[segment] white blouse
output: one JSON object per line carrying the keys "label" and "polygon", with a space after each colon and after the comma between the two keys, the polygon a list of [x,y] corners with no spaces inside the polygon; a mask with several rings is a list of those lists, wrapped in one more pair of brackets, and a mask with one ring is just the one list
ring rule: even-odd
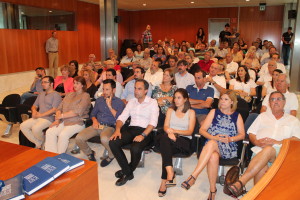
{"label": "white blouse", "polygon": [[249,94],[250,94],[251,90],[251,88],[255,88],[257,86],[255,82],[251,79],[246,83],[237,81],[236,79],[231,79],[229,83],[234,86],[234,90],[241,90]]}

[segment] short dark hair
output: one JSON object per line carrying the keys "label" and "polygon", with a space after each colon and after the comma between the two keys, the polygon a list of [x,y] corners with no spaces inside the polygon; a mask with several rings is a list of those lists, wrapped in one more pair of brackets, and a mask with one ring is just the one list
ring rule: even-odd
{"label": "short dark hair", "polygon": [[230,27],[229,23],[227,23],[226,22],[225,27]]}
{"label": "short dark hair", "polygon": [[205,78],[207,74],[205,71],[200,68],[197,68],[194,73],[193,75],[195,76],[195,74],[201,72],[202,73],[202,77]]}
{"label": "short dark hair", "polygon": [[35,71],[40,70],[44,71],[46,70],[42,67],[37,67],[35,70]]}
{"label": "short dark hair", "polygon": [[292,27],[288,27],[288,30],[292,30]]}
{"label": "short dark hair", "polygon": [[111,79],[107,79],[103,81],[103,85],[106,84],[110,84],[112,88],[112,89],[116,88],[116,82],[113,80]]}
{"label": "short dark hair", "polygon": [[144,89],[147,90],[149,89],[149,84],[146,80],[142,79],[137,79],[135,83],[140,82],[142,82],[144,85]]}
{"label": "short dark hair", "polygon": [[45,76],[41,79],[48,78],[48,80],[50,84],[53,83],[54,85],[54,78],[51,76]]}
{"label": "short dark hair", "polygon": [[171,55],[168,60],[173,59],[175,60],[176,63],[178,60],[178,58],[176,56],[172,55]]}
{"label": "short dark hair", "polygon": [[106,72],[111,72],[113,76],[116,76],[116,70],[111,68],[109,69],[107,69]]}
{"label": "short dark hair", "polygon": [[74,81],[80,82],[83,86],[82,90],[83,90],[85,93],[87,89],[87,85],[84,77],[80,76],[76,76],[73,80]]}
{"label": "short dark hair", "polygon": [[140,69],[142,74],[145,74],[145,72],[144,68],[140,67],[136,67],[135,69]]}
{"label": "short dark hair", "polygon": [[[174,96],[175,98],[175,94],[178,93],[180,93],[183,97],[184,99],[188,99],[187,100],[184,105],[184,107],[182,111],[184,113],[186,113],[191,107],[189,100],[188,91],[187,93],[186,89],[180,88],[178,89],[174,92],[173,98]],[[173,99],[172,109],[176,111],[177,109],[176,104],[175,106],[174,98]]]}
{"label": "short dark hair", "polygon": [[179,62],[178,60],[177,66],[180,66],[182,63],[184,66],[188,66],[188,62],[185,60],[180,60]]}
{"label": "short dark hair", "polygon": [[69,62],[69,66],[72,62],[75,66],[75,70],[78,71],[79,67],[78,68],[79,65],[77,60],[72,60]]}
{"label": "short dark hair", "polygon": [[281,74],[282,72],[283,74],[283,71],[279,69],[276,69],[272,72],[277,72]]}

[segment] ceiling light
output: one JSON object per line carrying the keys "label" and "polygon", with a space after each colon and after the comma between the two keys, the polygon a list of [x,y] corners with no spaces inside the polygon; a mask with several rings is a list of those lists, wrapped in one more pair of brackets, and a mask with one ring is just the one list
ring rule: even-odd
{"label": "ceiling light", "polygon": [[246,0],[247,2],[251,0]]}
{"label": "ceiling light", "polygon": [[51,9],[50,11],[49,9],[49,13],[52,13]]}
{"label": "ceiling light", "polygon": [[189,3],[194,4],[194,2],[192,1]]}
{"label": "ceiling light", "polygon": [[21,12],[22,15],[24,15],[24,12]]}
{"label": "ceiling light", "polygon": [[146,6],[148,4],[144,3],[143,6]]}

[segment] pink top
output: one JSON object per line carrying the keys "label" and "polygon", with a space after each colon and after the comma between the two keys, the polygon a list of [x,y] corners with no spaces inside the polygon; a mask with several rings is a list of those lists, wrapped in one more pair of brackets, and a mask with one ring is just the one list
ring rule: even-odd
{"label": "pink top", "polygon": [[[64,89],[65,93],[73,92],[74,91],[73,86],[73,79],[72,77],[68,77],[68,78],[64,83]],[[57,76],[54,81],[54,89],[60,84],[62,83],[63,77],[64,76]]]}

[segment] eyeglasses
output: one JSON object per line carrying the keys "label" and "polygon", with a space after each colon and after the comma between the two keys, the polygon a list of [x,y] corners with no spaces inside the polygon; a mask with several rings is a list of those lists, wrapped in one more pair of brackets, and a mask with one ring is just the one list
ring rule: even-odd
{"label": "eyeglasses", "polygon": [[276,101],[281,101],[285,100],[281,97],[277,97],[279,98],[272,98],[269,100],[273,102]]}
{"label": "eyeglasses", "polygon": [[51,83],[48,81],[42,81],[42,83]]}

